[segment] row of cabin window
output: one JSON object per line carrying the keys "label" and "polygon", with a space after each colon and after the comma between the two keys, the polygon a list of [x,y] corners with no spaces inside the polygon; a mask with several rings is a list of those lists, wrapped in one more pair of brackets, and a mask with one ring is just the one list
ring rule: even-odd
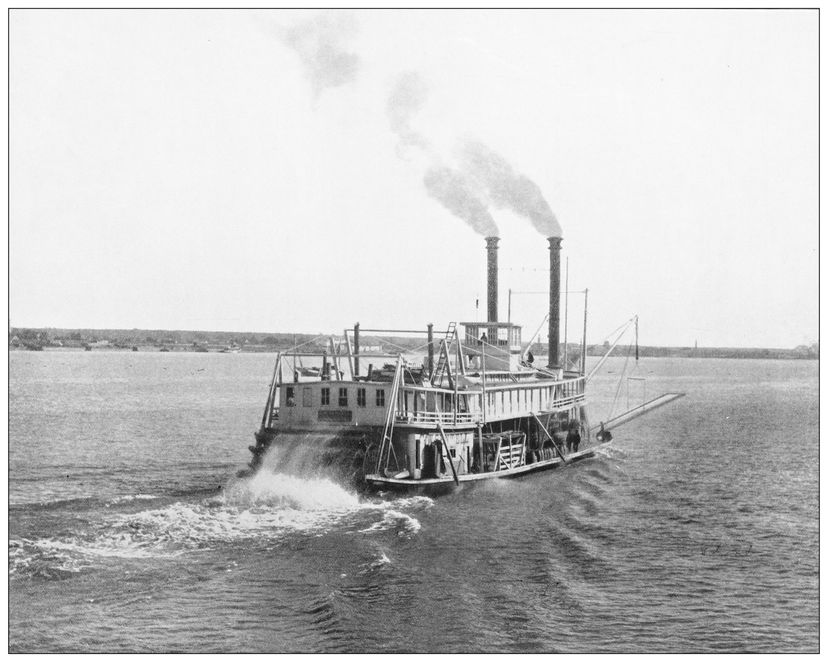
{"label": "row of cabin window", "polygon": [[[343,407],[348,407],[348,389],[344,387],[339,387],[338,406]],[[360,407],[366,407],[366,388],[357,388],[357,405]],[[321,388],[321,405],[326,406],[330,406],[330,388]],[[385,394],[384,389],[376,389],[376,407],[385,407]],[[289,406],[294,406],[290,403],[295,403],[295,396],[294,387],[286,387],[286,401]],[[309,406],[310,403],[303,403],[304,406]]]}

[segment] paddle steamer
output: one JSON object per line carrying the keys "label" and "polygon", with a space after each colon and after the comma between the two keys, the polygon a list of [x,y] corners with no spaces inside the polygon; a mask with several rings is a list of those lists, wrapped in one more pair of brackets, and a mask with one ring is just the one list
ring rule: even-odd
{"label": "paddle steamer", "polygon": [[[359,323],[345,332],[341,343],[331,337],[324,352],[310,352],[297,349],[278,354],[261,424],[249,469],[255,472],[268,450],[303,438],[318,445],[320,461],[344,467],[355,481],[376,490],[437,491],[484,479],[519,476],[531,472],[549,469],[586,458],[611,441],[610,425],[591,426],[586,411],[586,290],[584,294],[584,333],[573,370],[559,352],[560,270],[561,238],[548,237],[550,266],[549,311],[540,328],[548,321],[549,352],[546,366],[536,366],[528,347],[523,346],[521,325],[498,321],[498,237],[486,237],[488,273],[487,321],[451,323],[443,333],[435,334],[431,323],[422,332],[406,330],[360,329]],[[394,361],[375,366],[383,354],[360,352],[360,335],[422,335],[424,355],[397,354]],[[642,413],[673,398],[663,396],[637,408]],[[322,366],[304,367],[302,360],[311,357]]]}

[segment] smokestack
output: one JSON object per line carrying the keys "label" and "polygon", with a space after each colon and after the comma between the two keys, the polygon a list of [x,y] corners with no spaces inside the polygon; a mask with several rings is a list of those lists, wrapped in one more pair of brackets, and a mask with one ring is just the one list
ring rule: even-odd
{"label": "smokestack", "polygon": [[559,354],[560,281],[560,253],[562,237],[548,237],[550,256],[550,275],[548,336],[549,350],[548,368],[559,368]]}
{"label": "smokestack", "polygon": [[487,263],[488,285],[487,296],[488,294],[488,322],[498,322],[498,261],[497,254],[499,237],[493,236],[485,237],[487,248]]}

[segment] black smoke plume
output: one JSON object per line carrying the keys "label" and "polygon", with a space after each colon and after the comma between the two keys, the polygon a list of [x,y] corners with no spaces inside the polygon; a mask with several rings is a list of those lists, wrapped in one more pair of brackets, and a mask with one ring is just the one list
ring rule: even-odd
{"label": "black smoke plume", "polygon": [[432,166],[426,172],[423,180],[426,188],[430,195],[444,205],[447,209],[470,225],[476,232],[484,236],[498,236],[498,229],[484,202],[477,195],[471,182],[458,171],[444,166]]}
{"label": "black smoke plume", "polygon": [[399,138],[401,145],[414,146],[426,149],[429,144],[422,135],[411,128],[412,117],[421,110],[428,97],[428,89],[426,83],[418,73],[412,71],[403,73],[398,76],[393,89],[389,96],[386,107],[387,116],[392,130]]}
{"label": "black smoke plume", "polygon": [[516,172],[504,158],[480,142],[463,141],[460,151],[462,170],[484,187],[494,205],[501,208],[507,208],[530,219],[536,229],[545,237],[561,237],[562,233],[560,225],[537,184],[524,175]]}
{"label": "black smoke plume", "polygon": [[281,40],[297,53],[310,80],[316,99],[324,89],[344,85],[355,80],[361,64],[359,56],[347,49],[346,44],[356,31],[356,23],[352,14],[348,12],[331,11],[319,14],[282,31]]}

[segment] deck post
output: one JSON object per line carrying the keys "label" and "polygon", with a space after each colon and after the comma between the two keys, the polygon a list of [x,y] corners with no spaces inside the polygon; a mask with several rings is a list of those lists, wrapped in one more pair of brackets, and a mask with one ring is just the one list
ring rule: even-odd
{"label": "deck post", "polygon": [[481,344],[482,352],[482,363],[483,363],[481,371],[482,377],[482,381],[481,385],[482,387],[481,402],[482,420],[485,425],[487,419],[486,414],[486,380],[485,341]]}
{"label": "deck post", "polygon": [[359,335],[360,329],[360,325],[358,321],[354,326],[353,368],[353,375],[355,382],[359,372],[359,362],[360,344],[359,346],[360,339]]}
{"label": "deck post", "polygon": [[482,424],[478,423],[477,426],[478,437],[479,457],[479,464],[480,472],[483,473],[484,471],[484,452],[483,445],[482,428]]}
{"label": "deck post", "polygon": [[438,430],[442,439],[442,445],[445,456],[451,468],[452,473],[455,483],[459,486],[459,480],[453,463],[450,455],[448,445],[448,441],[445,434],[441,424],[438,421],[437,426]]}

